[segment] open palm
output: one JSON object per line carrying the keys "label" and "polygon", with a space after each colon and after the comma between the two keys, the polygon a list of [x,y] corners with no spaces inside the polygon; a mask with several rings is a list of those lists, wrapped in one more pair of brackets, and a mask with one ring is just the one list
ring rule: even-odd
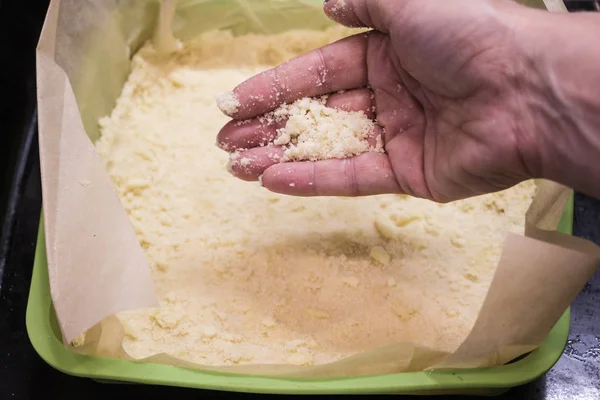
{"label": "open palm", "polygon": [[243,156],[252,161],[250,165],[233,167],[233,173],[242,179],[253,180],[262,175],[262,184],[273,191],[294,195],[333,195],[350,196],[389,193],[404,193],[443,202],[504,189],[532,176],[536,145],[526,133],[528,121],[523,110],[527,107],[527,98],[519,94],[524,60],[511,33],[517,21],[510,16],[517,5],[508,0],[456,0],[452,2],[433,0],[329,0],[324,7],[329,17],[344,25],[373,27],[373,31],[347,38],[309,53],[249,79],[233,90],[241,105],[233,117],[237,120],[257,117],[281,104],[302,97],[333,93],[328,102],[330,106],[374,113],[382,129],[386,153],[367,153],[348,159],[311,162],[278,163],[273,156],[282,150],[259,146],[276,136],[276,126],[266,126],[257,119],[242,125],[232,121],[221,130],[217,141],[228,151],[245,148]]}

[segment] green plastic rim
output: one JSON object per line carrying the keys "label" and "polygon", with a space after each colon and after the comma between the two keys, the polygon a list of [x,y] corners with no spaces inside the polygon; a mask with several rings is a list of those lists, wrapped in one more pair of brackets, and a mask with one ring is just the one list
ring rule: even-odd
{"label": "green plastic rim", "polygon": [[[26,317],[27,330],[31,343],[40,356],[51,366],[67,374],[105,381],[160,385],[238,392],[281,394],[474,394],[495,395],[510,388],[530,382],[545,374],[558,361],[565,347],[569,332],[570,314],[569,308],[563,315],[540,346],[535,350],[517,361],[501,366],[487,368],[444,371],[403,373],[338,379],[294,378],[283,378],[209,372],[156,364],[87,356],[72,352],[62,343],[50,295],[43,225],[43,218],[40,223],[31,285]],[[573,221],[573,196],[571,196],[559,225],[559,231],[572,235]]]}

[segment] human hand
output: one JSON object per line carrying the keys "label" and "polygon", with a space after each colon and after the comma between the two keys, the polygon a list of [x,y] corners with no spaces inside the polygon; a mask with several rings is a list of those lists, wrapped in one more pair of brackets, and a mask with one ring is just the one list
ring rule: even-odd
{"label": "human hand", "polygon": [[[515,17],[524,8],[508,0],[456,0],[451,2],[431,0],[329,0],[324,6],[326,14],[336,22],[352,27],[373,27],[374,31],[358,34],[313,51],[251,78],[233,90],[241,105],[230,122],[219,133],[218,142],[225,150],[247,149],[240,155],[253,161],[245,167],[233,166],[233,174],[244,180],[256,180],[261,174],[263,186],[275,192],[301,196],[327,195],[348,196],[399,193],[445,202],[504,189],[536,175],[538,167],[537,139],[528,128],[531,122],[524,105],[529,103],[526,57],[519,53],[518,32],[521,19]],[[276,137],[275,126],[265,126],[256,118],[284,103],[303,97],[340,92],[330,97],[329,106],[369,111],[374,105],[377,122],[384,130],[385,153],[365,153],[352,158],[309,162],[280,163],[268,156],[278,150],[259,146]],[[255,118],[250,123],[239,125],[237,120]],[[322,79],[322,85],[315,85],[316,79]]]}

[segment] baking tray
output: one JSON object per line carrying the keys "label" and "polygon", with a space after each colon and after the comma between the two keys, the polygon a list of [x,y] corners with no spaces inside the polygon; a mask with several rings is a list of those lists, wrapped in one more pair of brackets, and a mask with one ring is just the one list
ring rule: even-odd
{"label": "baking tray", "polygon": [[[531,382],[545,373],[557,362],[565,347],[569,331],[570,311],[566,311],[545,340],[536,350],[506,365],[479,369],[404,373],[348,378],[291,378],[269,377],[195,370],[165,365],[87,356],[76,353],[64,346],[52,304],[49,287],[44,231],[42,217],[39,228],[32,279],[26,315],[26,326],[31,343],[40,356],[51,366],[67,374],[94,379],[100,381],[174,386],[240,392],[287,394],[450,394],[498,395],[512,387]],[[573,216],[573,197],[566,207],[559,226],[561,232],[572,234]],[[523,3],[539,1],[522,0]]]}
{"label": "baking tray", "polygon": [[[404,373],[348,378],[280,378],[193,370],[165,365],[88,356],[75,353],[63,345],[50,295],[43,225],[43,217],[39,228],[33,273],[26,316],[27,331],[32,345],[41,357],[51,366],[67,374],[103,381],[175,386],[238,392],[285,394],[447,394],[498,395],[513,387],[531,382],[546,373],[556,363],[563,351],[569,334],[570,309],[565,312],[544,341],[537,349],[515,361],[502,366],[474,369]],[[560,232],[572,234],[573,218],[573,197],[571,197],[565,208],[559,227]]]}

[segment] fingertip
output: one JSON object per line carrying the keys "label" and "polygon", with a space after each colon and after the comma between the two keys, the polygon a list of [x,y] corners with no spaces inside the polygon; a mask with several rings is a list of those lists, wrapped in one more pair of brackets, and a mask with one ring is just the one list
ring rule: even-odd
{"label": "fingertip", "polygon": [[232,91],[230,91],[217,96],[216,101],[218,108],[226,115],[233,119],[238,112],[241,106],[238,96]]}
{"label": "fingertip", "polygon": [[298,196],[316,196],[314,182],[306,173],[309,163],[282,163],[270,166],[264,171],[261,177],[261,185],[272,192],[280,194]]}
{"label": "fingertip", "polygon": [[267,83],[273,79],[273,69],[259,73],[236,86],[232,91],[224,93],[216,97],[216,102],[218,107],[223,114],[233,119],[238,121],[250,119],[274,109],[281,104],[269,93],[272,88]]}
{"label": "fingertip", "polygon": [[327,16],[334,21],[350,28],[372,28],[380,32],[387,33],[393,21],[393,17],[407,5],[408,1],[365,0],[328,0],[324,6],[324,11]]}
{"label": "fingertip", "polygon": [[235,100],[226,95],[222,95],[221,102],[226,114],[235,119],[240,120],[253,118],[271,111],[275,109],[284,102],[284,99],[280,99],[281,95],[277,80],[278,80],[277,68],[281,68],[281,65],[261,72],[240,83],[231,93]]}
{"label": "fingertip", "polygon": [[217,146],[222,149],[229,152],[235,151],[239,149],[247,149],[257,147],[263,147],[269,145],[277,136],[277,130],[285,126],[285,120],[278,121],[269,119],[265,117],[240,120],[234,120],[230,121],[221,128],[217,135]]}
{"label": "fingertip", "polygon": [[345,26],[354,28],[365,27],[365,26],[356,15],[352,12],[351,8],[348,3],[351,0],[325,0],[323,5],[326,16],[332,20]]}
{"label": "fingertip", "polygon": [[283,153],[283,149],[275,147],[259,147],[243,151],[239,151],[231,154],[228,165],[228,169],[233,176],[245,181],[257,181],[261,175],[263,175],[266,169],[275,164],[280,163]]}
{"label": "fingertip", "polygon": [[234,121],[230,121],[226,124],[225,124],[217,134],[216,142],[216,146],[221,149],[225,151],[229,151],[233,150],[231,139],[232,135],[235,130]]}

